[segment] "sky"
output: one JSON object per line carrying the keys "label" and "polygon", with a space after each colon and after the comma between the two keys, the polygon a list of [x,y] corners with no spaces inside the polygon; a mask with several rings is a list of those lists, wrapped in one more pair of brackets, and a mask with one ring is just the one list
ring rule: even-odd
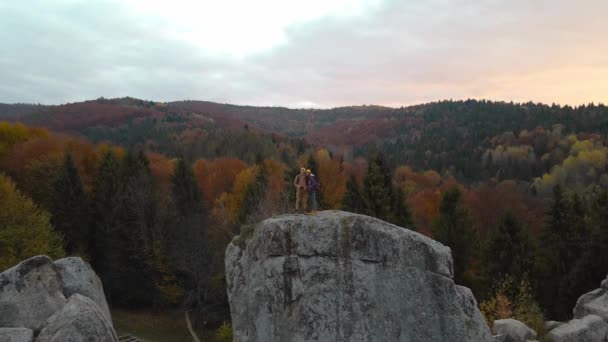
{"label": "sky", "polygon": [[153,101],[200,100],[239,104],[299,107],[327,107],[368,104],[399,106],[448,99],[472,98],[520,102],[528,101],[576,105],[592,102],[608,104],[608,0],[305,0],[226,0],[218,1],[196,0],[0,0],[0,103],[32,103],[57,104],[104,97],[108,98],[129,96]]}

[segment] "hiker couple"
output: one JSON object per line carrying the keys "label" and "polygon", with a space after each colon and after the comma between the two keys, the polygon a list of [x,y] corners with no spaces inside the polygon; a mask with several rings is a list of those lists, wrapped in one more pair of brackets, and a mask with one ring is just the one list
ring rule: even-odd
{"label": "hiker couple", "polygon": [[316,193],[319,191],[320,185],[315,175],[311,171],[310,169],[301,168],[299,174],[295,177],[294,184],[296,188],[296,212],[307,213],[308,202],[310,199],[310,214],[315,215],[317,211]]}

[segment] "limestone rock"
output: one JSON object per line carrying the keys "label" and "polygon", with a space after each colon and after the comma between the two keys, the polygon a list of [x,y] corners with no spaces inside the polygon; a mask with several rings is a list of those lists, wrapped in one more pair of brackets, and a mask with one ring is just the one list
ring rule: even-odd
{"label": "limestone rock", "polygon": [[26,260],[0,274],[0,327],[23,327],[38,330],[43,322],[65,305],[66,299],[63,293],[61,279],[51,259],[46,256],[37,256]]}
{"label": "limestone rock", "polygon": [[85,262],[79,257],[68,257],[54,262],[61,276],[63,283],[63,293],[67,299],[74,294],[80,294],[91,299],[99,306],[108,322],[111,324],[111,314],[105,296],[102,284],[100,280],[89,264]]}
{"label": "limestone rock", "polygon": [[23,328],[0,328],[0,342],[33,342],[33,332],[31,329]]}
{"label": "limestone rock", "polygon": [[493,326],[495,333],[502,337],[502,341],[507,342],[524,342],[528,340],[532,340],[537,337],[537,333],[522,322],[514,319],[503,319],[494,321],[494,326]]}
{"label": "limestone rock", "polygon": [[35,342],[76,342],[85,341],[108,342],[117,342],[118,339],[114,330],[97,304],[87,297],[77,294],[73,294],[69,299],[67,303],[63,308],[48,319]]}
{"label": "limestone rock", "polygon": [[556,321],[545,321],[543,325],[544,331],[547,332],[548,332],[561,325],[565,323],[557,321]]}
{"label": "limestone rock", "polygon": [[317,216],[287,215],[262,221],[250,235],[236,237],[227,248],[225,261],[228,293],[231,310],[234,338],[235,342],[250,341],[411,341],[474,342],[494,341],[470,291],[454,284],[451,252],[449,248],[420,234],[370,217],[337,211],[322,211]]}
{"label": "limestone rock", "polygon": [[601,317],[593,315],[589,315],[579,319],[574,319],[552,330],[546,335],[549,341],[556,342],[578,342],[582,341],[587,342],[604,342],[608,337],[608,324]]}
{"label": "limestone rock", "polygon": [[608,276],[601,284],[599,288],[583,295],[579,298],[573,311],[575,318],[581,318],[590,315],[596,315],[608,322]]}

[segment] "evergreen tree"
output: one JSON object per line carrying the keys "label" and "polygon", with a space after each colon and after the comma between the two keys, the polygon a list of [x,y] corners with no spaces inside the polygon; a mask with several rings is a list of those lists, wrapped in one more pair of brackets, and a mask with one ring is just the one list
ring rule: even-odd
{"label": "evergreen tree", "polygon": [[67,254],[76,254],[87,255],[88,253],[90,231],[89,222],[89,214],[88,199],[78,171],[75,165],[71,153],[66,153],[64,160],[63,165],[53,185],[52,201],[51,210],[52,215],[51,222],[57,231],[64,235],[65,246]]}
{"label": "evergreen tree", "polygon": [[[561,278],[559,289],[559,301],[562,305],[557,306],[557,312],[567,318],[571,313],[569,309],[573,307],[580,295],[596,289],[598,284],[605,278],[606,269],[608,269],[608,226],[608,191],[603,189],[598,193],[593,194],[588,210],[589,214],[584,216],[588,221],[590,229],[579,229],[579,243],[573,246],[574,250],[579,253],[575,258],[575,262],[570,267],[567,274]],[[577,214],[573,217],[581,217],[581,211],[585,211],[585,206],[577,195],[572,200],[572,211]]]}
{"label": "evergreen tree", "polygon": [[454,279],[456,283],[463,284],[469,283],[465,278],[464,273],[474,253],[473,232],[472,221],[468,210],[463,202],[461,189],[454,187],[445,192],[441,201],[438,216],[433,226],[433,237],[438,241],[450,247],[451,247],[454,264]]}
{"label": "evergreen tree", "polygon": [[510,276],[517,281],[523,280],[526,274],[530,272],[533,265],[533,245],[527,233],[527,229],[517,218],[513,212],[507,211],[500,220],[497,230],[491,238],[487,246],[485,253],[485,264],[487,278],[503,277]]}
{"label": "evergreen tree", "polygon": [[102,158],[94,181],[93,188],[92,210],[93,230],[92,234],[93,240],[91,246],[91,255],[92,263],[103,282],[107,283],[112,266],[116,264],[116,252],[114,249],[114,240],[115,234],[114,230],[118,224],[117,216],[119,209],[119,199],[121,189],[120,176],[120,165],[114,154],[109,150]]}
{"label": "evergreen tree", "polygon": [[193,171],[189,168],[184,159],[178,159],[175,168],[174,173],[171,179],[172,185],[172,191],[174,204],[177,210],[177,213],[181,216],[198,215],[203,214],[203,208],[200,188],[196,182]]}
{"label": "evergreen tree", "polygon": [[155,195],[155,185],[152,179],[147,158],[142,151],[136,154],[128,152],[122,161],[120,176],[120,188],[116,218],[117,224],[112,234],[113,253],[112,257],[119,261],[112,267],[111,275],[107,285],[111,301],[117,304],[133,306],[146,306],[158,296],[156,285],[158,269],[155,259],[154,244],[158,205]]}
{"label": "evergreen tree", "polygon": [[365,213],[365,203],[363,197],[363,195],[359,189],[359,186],[354,175],[351,175],[346,185],[346,191],[343,196],[342,203],[343,209],[351,212],[358,213]]}
{"label": "evergreen tree", "polygon": [[368,170],[364,180],[365,187],[364,192],[365,210],[366,214],[383,220],[386,220],[391,217],[393,200],[391,197],[391,188],[386,186],[385,182],[385,178],[379,166],[374,161],[368,164]]}
{"label": "evergreen tree", "polygon": [[[536,274],[537,274],[538,297],[540,302],[548,312],[549,316],[559,319],[567,318],[569,309],[564,307],[563,303],[555,300],[561,292],[567,291],[562,283],[562,279],[570,270],[576,260],[576,256],[572,255],[572,251],[568,250],[577,238],[575,218],[578,214],[574,214],[573,206],[568,200],[561,186],[558,185],[553,188],[553,199],[543,233],[541,239],[543,242],[539,251],[538,261]],[[551,283],[556,285],[548,288],[541,284]]]}
{"label": "evergreen tree", "polygon": [[390,222],[399,226],[404,227],[411,229],[414,229],[412,215],[410,209],[407,204],[406,200],[405,195],[402,189],[397,188],[393,191],[394,197],[392,209],[392,213],[391,217],[389,221]]}
{"label": "evergreen tree", "polygon": [[172,233],[171,244],[170,248],[173,256],[173,262],[185,284],[188,284],[184,306],[192,308],[201,307],[205,302],[211,263],[206,223],[206,212],[203,206],[201,191],[196,181],[192,170],[183,159],[178,159],[171,181],[172,185],[172,199],[176,212],[176,226]]}

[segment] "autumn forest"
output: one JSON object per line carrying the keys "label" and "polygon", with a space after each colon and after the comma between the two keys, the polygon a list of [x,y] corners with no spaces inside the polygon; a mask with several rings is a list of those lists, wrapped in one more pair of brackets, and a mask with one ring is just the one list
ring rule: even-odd
{"label": "autumn forest", "polygon": [[472,288],[488,321],[502,316],[515,317],[537,328],[545,318],[566,319],[578,296],[597,287],[608,268],[608,108],[603,105],[568,106],[482,101],[444,101],[399,108],[364,106],[315,109],[240,106],[198,101],[160,103],[131,98],[102,99],[56,106],[21,104],[0,106],[0,161],[0,271],[32,255],[79,255],[88,260],[100,276],[111,306],[150,310],[185,309],[204,317],[209,330],[219,328],[231,320],[225,290],[223,258],[226,245],[236,236],[264,218],[293,211],[295,193],[292,182],[300,167],[311,168],[321,182],[320,208],[345,210],[373,216],[437,239],[452,248],[456,282]]}

